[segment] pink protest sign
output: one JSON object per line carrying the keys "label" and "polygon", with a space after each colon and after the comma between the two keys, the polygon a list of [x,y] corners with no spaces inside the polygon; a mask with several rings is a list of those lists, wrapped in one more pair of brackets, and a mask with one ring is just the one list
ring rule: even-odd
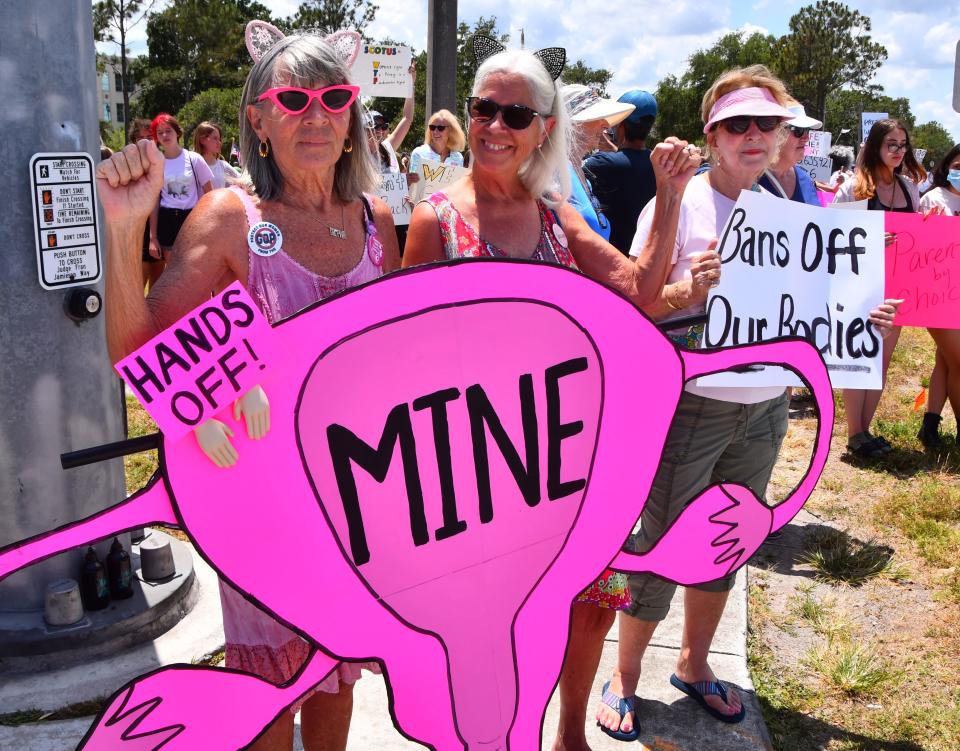
{"label": "pink protest sign", "polygon": [[263,380],[268,364],[275,361],[275,337],[271,335],[270,325],[241,284],[236,282],[205,304],[197,308],[118,363],[116,369],[169,440],[176,440],[226,407],[235,399]]}
{"label": "pink protest sign", "polygon": [[821,206],[824,207],[828,206],[833,203],[836,197],[835,193],[829,191],[817,190],[818,198]]}
{"label": "pink protest sign", "polygon": [[[832,392],[824,363],[813,346],[796,339],[696,353],[680,350],[624,298],[573,271],[549,265],[485,260],[444,264],[392,275],[318,304],[277,325],[271,333],[286,365],[266,372],[261,384],[271,398],[271,430],[257,442],[234,425],[239,459],[229,470],[215,467],[191,440],[164,442],[160,453],[163,478],[100,515],[0,551],[0,578],[28,563],[125,528],[156,522],[177,523],[227,582],[317,647],[290,683],[277,687],[244,673],[186,666],[164,668],[120,688],[87,735],[86,748],[122,749],[121,738],[141,738],[149,749],[235,749],[253,740],[271,720],[332,670],[338,660],[380,660],[389,681],[392,715],[401,733],[440,751],[489,748],[539,749],[542,717],[563,665],[573,599],[612,563],[623,571],[647,571],[683,583],[707,582],[742,566],[770,531],[786,525],[810,495],[826,461],[833,418]],[[648,554],[620,553],[647,498],[684,383],[693,378],[755,362],[793,367],[812,388],[822,417],[810,470],[782,504],[770,509],[744,486],[714,485],[697,496]],[[236,545],[241,540],[256,540],[258,556]]]}
{"label": "pink protest sign", "polygon": [[885,214],[885,231],[896,235],[895,241],[886,248],[886,297],[903,299],[895,321],[897,325],[918,327],[957,328],[960,324],[960,218],[947,216],[924,216],[914,213],[889,213]]}

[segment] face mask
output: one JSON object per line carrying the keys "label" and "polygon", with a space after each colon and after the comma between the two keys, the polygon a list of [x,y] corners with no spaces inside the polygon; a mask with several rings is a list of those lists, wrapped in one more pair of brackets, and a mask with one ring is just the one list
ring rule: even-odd
{"label": "face mask", "polygon": [[952,169],[948,171],[947,180],[955,190],[960,190],[960,169]]}

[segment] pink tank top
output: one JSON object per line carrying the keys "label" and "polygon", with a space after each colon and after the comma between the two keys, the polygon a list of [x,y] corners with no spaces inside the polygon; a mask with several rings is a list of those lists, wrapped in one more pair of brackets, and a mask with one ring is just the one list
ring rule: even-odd
{"label": "pink tank top", "polygon": [[[364,216],[366,236],[364,253],[356,266],[344,274],[334,277],[318,275],[307,269],[282,250],[270,256],[261,256],[248,249],[248,290],[270,323],[275,323],[326,297],[377,278],[383,275],[383,247],[377,235],[377,230],[369,210],[369,199],[365,197]],[[249,194],[237,185],[229,187],[243,202],[247,214],[248,229],[262,221],[260,209]]]}
{"label": "pink tank top", "polygon": [[[446,258],[451,259],[466,257],[485,257],[504,258],[508,256],[505,251],[481,238],[472,225],[465,221],[459,211],[442,191],[437,191],[424,200],[432,206],[438,217]],[[553,211],[549,210],[543,202],[538,200],[537,205],[540,213],[541,227],[538,245],[531,255],[530,260],[553,263],[571,268],[577,269],[575,261],[568,248],[567,239]]]}

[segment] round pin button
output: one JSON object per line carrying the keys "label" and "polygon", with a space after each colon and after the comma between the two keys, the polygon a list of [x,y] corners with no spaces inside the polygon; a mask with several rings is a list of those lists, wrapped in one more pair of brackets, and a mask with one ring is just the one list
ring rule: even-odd
{"label": "round pin button", "polygon": [[280,230],[276,225],[269,222],[260,222],[250,228],[248,235],[248,245],[251,251],[257,255],[264,257],[272,256],[281,250],[283,238]]}

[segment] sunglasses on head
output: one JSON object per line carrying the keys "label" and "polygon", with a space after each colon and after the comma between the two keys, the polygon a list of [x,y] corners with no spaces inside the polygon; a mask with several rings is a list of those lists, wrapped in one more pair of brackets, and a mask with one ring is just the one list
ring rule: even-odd
{"label": "sunglasses on head", "polygon": [[808,135],[812,128],[792,126],[788,126],[789,131],[797,138],[802,138]]}
{"label": "sunglasses on head", "polygon": [[767,133],[772,131],[779,126],[781,121],[779,117],[775,116],[736,116],[722,120],[718,123],[729,133],[737,135],[741,135],[745,133],[750,129],[751,123],[755,122],[758,128],[762,132]]}
{"label": "sunglasses on head", "polygon": [[430,124],[428,127],[430,131],[442,132],[445,131],[448,126],[444,124]]}
{"label": "sunglasses on head", "polygon": [[276,106],[287,114],[298,115],[306,111],[312,99],[317,99],[325,110],[330,113],[340,113],[347,109],[356,99],[359,93],[359,86],[345,85],[334,85],[315,90],[296,87],[278,87],[270,88],[258,97],[257,101],[270,100]]}
{"label": "sunglasses on head", "polygon": [[485,123],[493,121],[499,112],[505,125],[514,130],[525,130],[540,113],[526,106],[517,104],[507,105],[502,105],[491,99],[480,97],[469,97],[466,101],[468,113],[472,121],[480,123]]}

